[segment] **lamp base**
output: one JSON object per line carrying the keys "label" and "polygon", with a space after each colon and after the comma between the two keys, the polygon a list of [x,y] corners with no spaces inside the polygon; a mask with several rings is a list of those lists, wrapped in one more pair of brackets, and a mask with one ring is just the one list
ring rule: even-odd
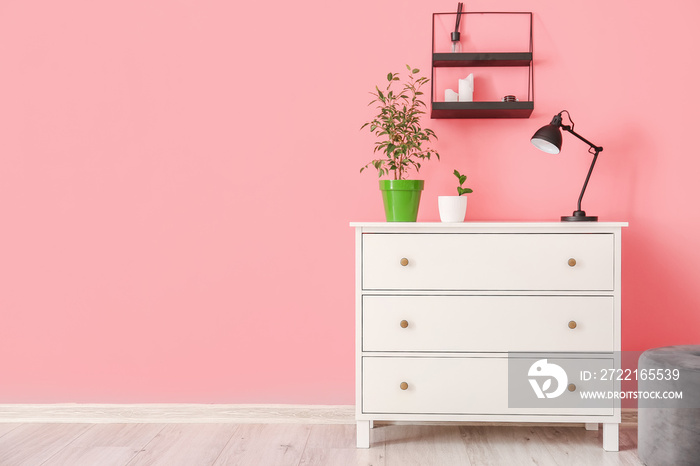
{"label": "lamp base", "polygon": [[587,216],[585,211],[578,210],[574,211],[572,216],[561,216],[561,221],[598,221],[598,216]]}

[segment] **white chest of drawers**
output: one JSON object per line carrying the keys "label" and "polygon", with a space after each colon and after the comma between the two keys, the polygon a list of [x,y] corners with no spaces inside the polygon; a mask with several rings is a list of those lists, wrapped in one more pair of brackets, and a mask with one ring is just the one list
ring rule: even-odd
{"label": "white chest of drawers", "polygon": [[[588,429],[603,424],[603,449],[618,451],[619,401],[593,407],[528,408],[509,405],[509,362],[522,353],[531,356],[556,354],[578,364],[608,360],[612,368],[618,368],[621,345],[621,230],[627,223],[454,223],[350,223],[356,230],[356,411],[358,448],[369,448],[372,421],[564,422],[585,423]],[[602,387],[578,381],[578,387],[570,383],[568,397],[578,396],[580,390]],[[604,389],[619,390],[619,383],[611,380]]]}

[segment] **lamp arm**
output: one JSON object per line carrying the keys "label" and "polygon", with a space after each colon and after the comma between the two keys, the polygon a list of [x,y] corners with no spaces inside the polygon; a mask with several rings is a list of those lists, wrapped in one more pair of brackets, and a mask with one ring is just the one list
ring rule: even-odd
{"label": "lamp arm", "polygon": [[599,153],[603,151],[603,148],[595,145],[575,132],[571,126],[566,125],[562,125],[561,128],[569,132],[590,146],[590,148],[594,150],[594,156],[584,183],[579,197],[577,207],[577,211],[582,211],[581,206],[582,200],[588,183],[598,157]]}
{"label": "lamp arm", "polygon": [[574,131],[572,127],[567,125],[561,125],[561,129],[565,130],[569,132],[579,139],[586,143],[598,153],[603,151],[603,148],[595,145]]}
{"label": "lamp arm", "polygon": [[586,178],[581,191],[580,195],[578,199],[577,210],[581,212],[581,203],[588,183],[591,175],[599,153],[602,149],[597,147],[591,164]]}

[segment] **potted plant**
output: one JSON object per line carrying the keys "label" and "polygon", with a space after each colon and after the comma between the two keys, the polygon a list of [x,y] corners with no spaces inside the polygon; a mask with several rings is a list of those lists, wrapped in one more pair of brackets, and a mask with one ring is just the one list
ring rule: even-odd
{"label": "potted plant", "polygon": [[369,131],[376,135],[379,139],[375,144],[374,153],[382,152],[384,157],[373,160],[362,168],[360,172],[372,165],[377,169],[380,178],[384,175],[391,175],[391,179],[380,180],[379,183],[382,194],[387,221],[416,221],[421,192],[424,186],[424,180],[406,180],[408,169],[413,168],[419,173],[421,160],[429,160],[433,154],[439,160],[439,155],[435,150],[425,147],[425,143],[437,138],[432,130],[421,127],[421,117],[425,112],[426,106],[420,97],[423,93],[420,89],[429,82],[429,78],[417,76],[420,70],[407,65],[408,78],[397,92],[391,88],[393,84],[400,81],[399,73],[388,73],[387,78],[388,83],[384,91],[375,85],[376,92],[370,92],[375,97],[369,105],[377,104],[378,114],[370,121],[364,124],[361,128],[369,127]]}
{"label": "potted plant", "polygon": [[440,218],[442,222],[447,222],[452,223],[459,222],[463,222],[465,218],[467,207],[467,198],[464,194],[473,193],[472,189],[462,187],[468,176],[460,174],[456,168],[453,173],[457,178],[459,182],[457,188],[458,196],[438,196],[438,203]]}

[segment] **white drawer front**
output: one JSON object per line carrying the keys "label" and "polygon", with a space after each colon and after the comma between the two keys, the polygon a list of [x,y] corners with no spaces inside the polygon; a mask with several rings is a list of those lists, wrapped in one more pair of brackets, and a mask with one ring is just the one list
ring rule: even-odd
{"label": "white drawer front", "polygon": [[613,297],[547,296],[363,296],[362,343],[364,351],[433,351],[514,352],[518,351],[541,352],[613,352]]}
{"label": "white drawer front", "polygon": [[[612,415],[613,401],[606,402],[596,401],[594,407],[584,407],[579,391],[589,389],[612,389],[612,382],[597,382],[588,384],[575,380],[577,386],[574,392],[566,390],[559,397],[558,402],[569,407],[508,408],[508,358],[456,358],[364,357],[363,362],[363,413],[447,414],[513,414]],[[402,383],[406,384],[404,389],[400,388]],[[597,367],[601,363],[597,362],[593,367]]]}
{"label": "white drawer front", "polygon": [[[369,290],[564,290],[588,290],[613,291],[614,234],[363,234],[363,288]],[[575,260],[575,265],[569,265],[570,258]]]}

